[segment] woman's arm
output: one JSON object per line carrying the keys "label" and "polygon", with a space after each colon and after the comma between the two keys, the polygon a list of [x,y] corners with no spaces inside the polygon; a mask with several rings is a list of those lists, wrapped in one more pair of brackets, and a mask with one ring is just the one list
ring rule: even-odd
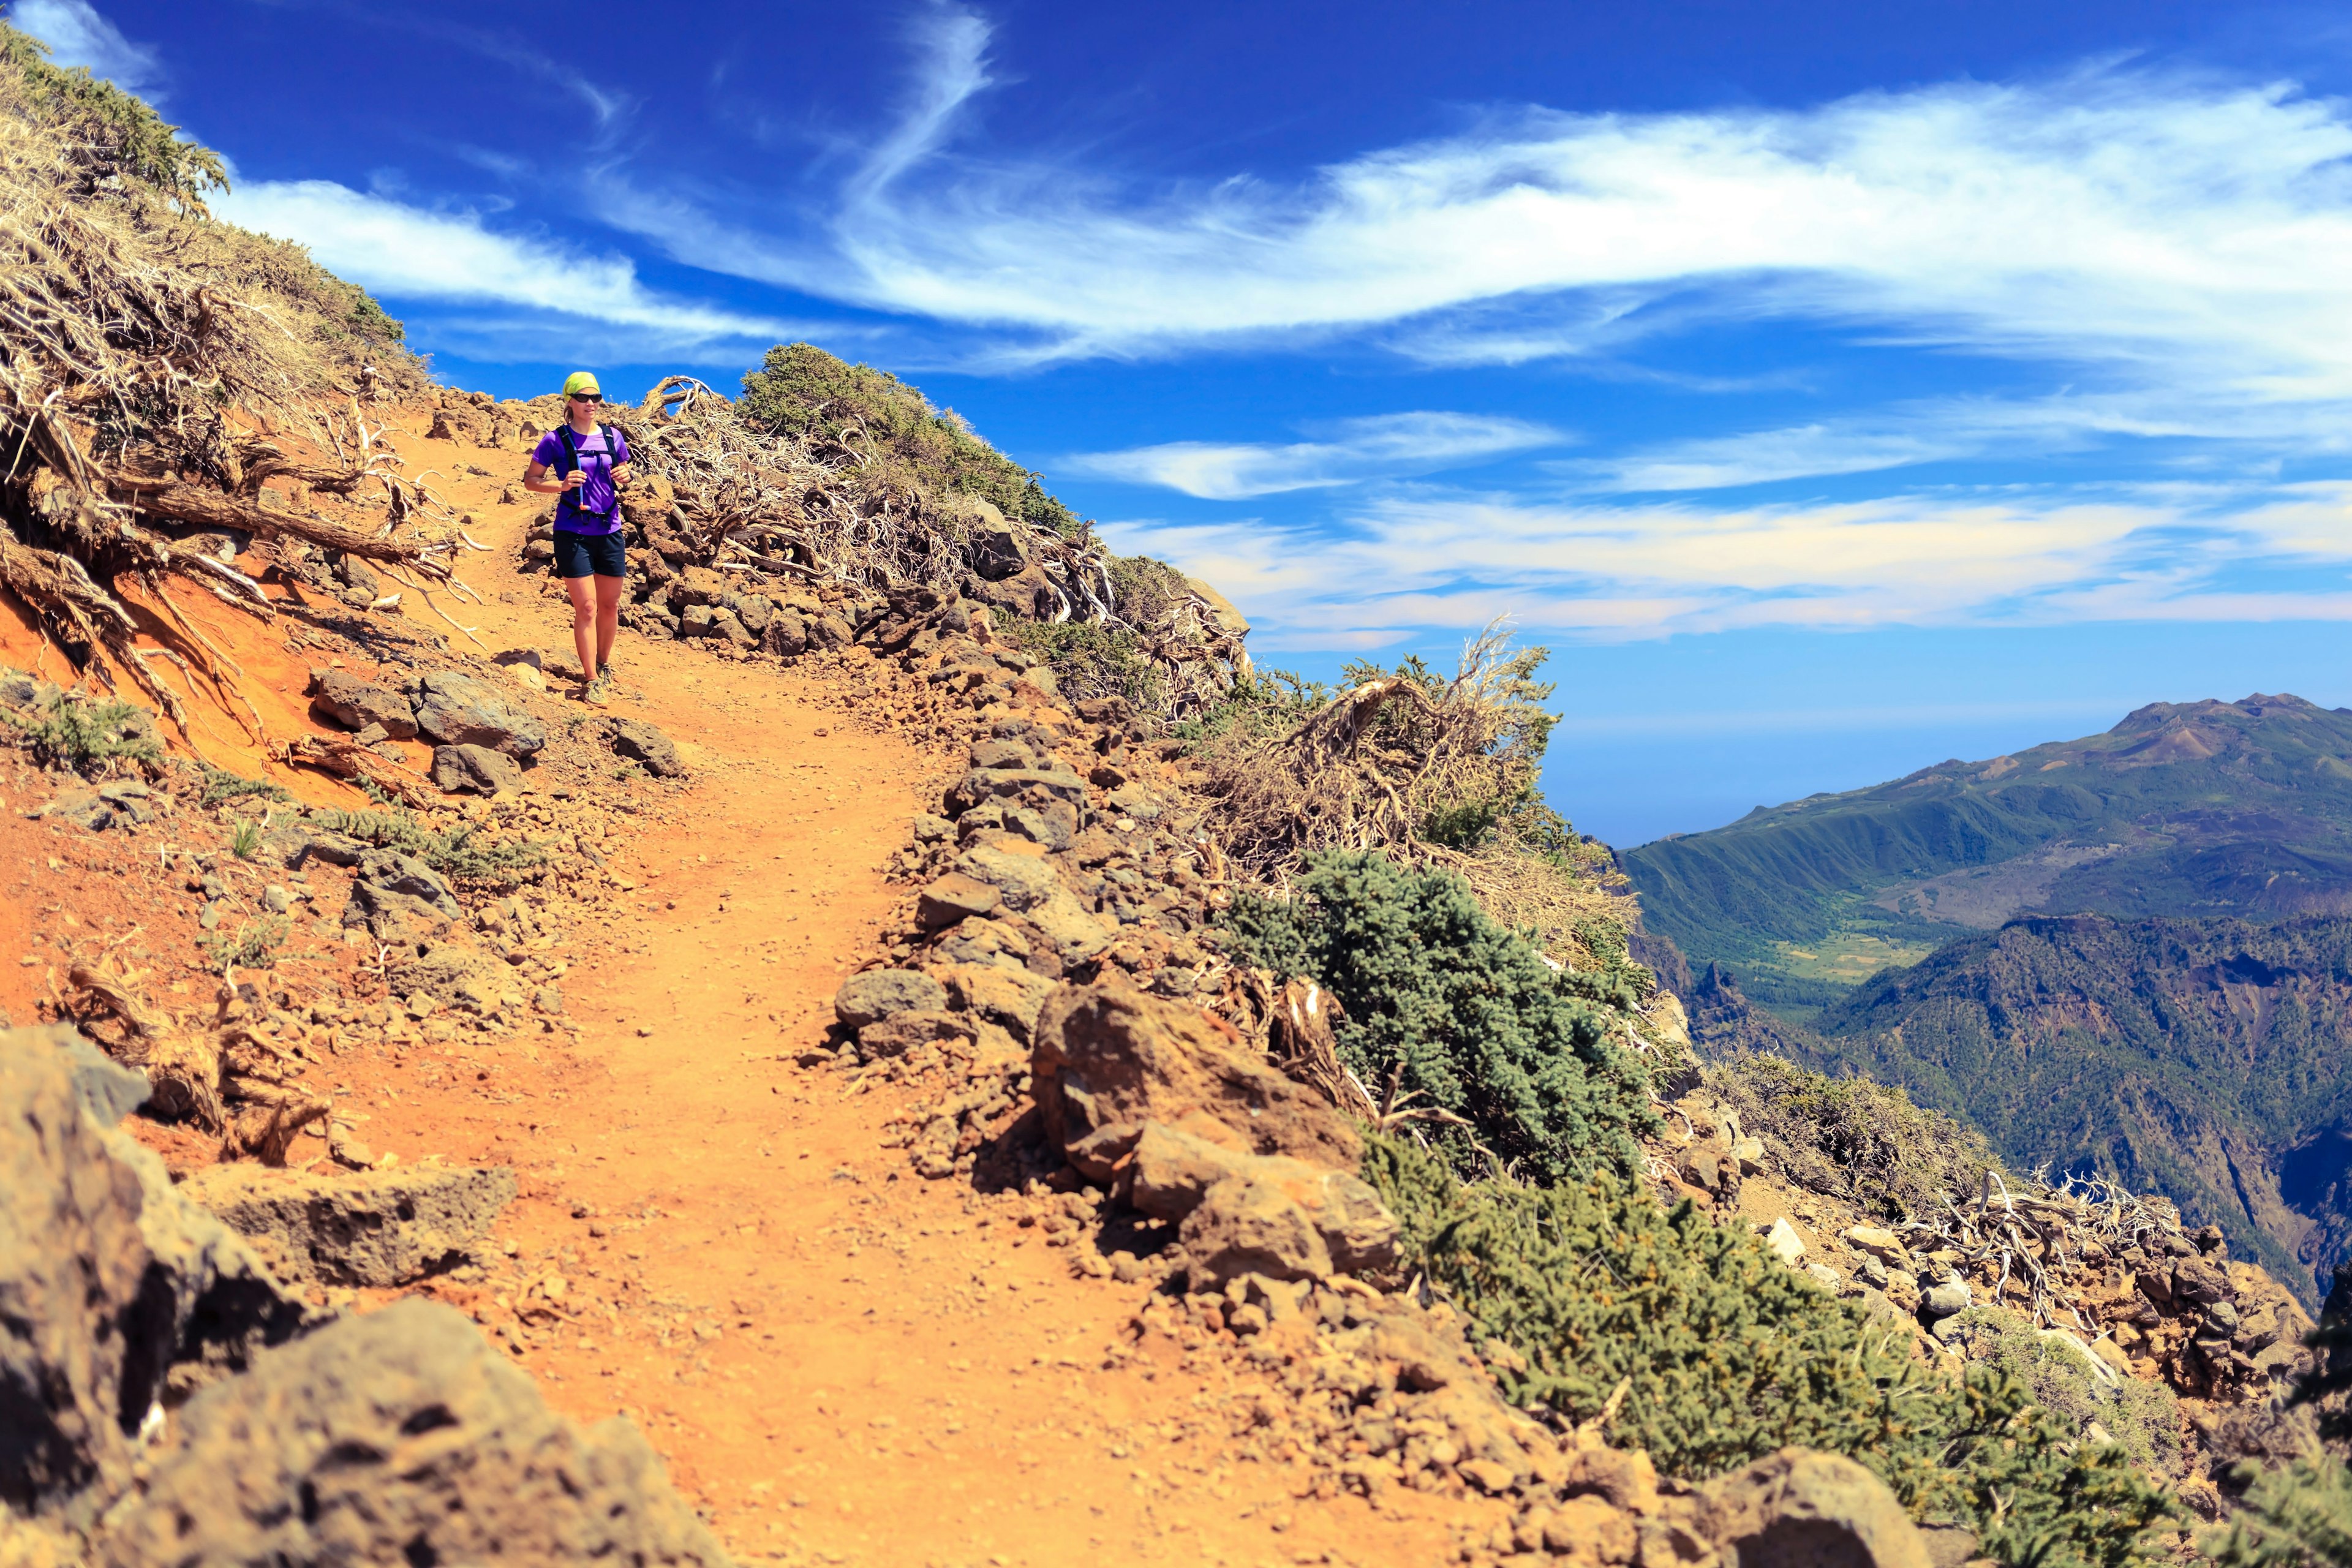
{"label": "woman's arm", "polygon": [[523,481],[525,489],[538,493],[559,495],[579,487],[584,480],[584,472],[577,469],[560,482],[548,479],[549,470],[546,465],[533,461],[528,465]]}

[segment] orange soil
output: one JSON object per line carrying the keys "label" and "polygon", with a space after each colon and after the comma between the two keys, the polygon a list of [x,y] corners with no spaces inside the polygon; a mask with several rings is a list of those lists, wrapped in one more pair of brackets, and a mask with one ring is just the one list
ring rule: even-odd
{"label": "orange soil", "polygon": [[[1451,1556],[1449,1526],[1492,1506],[1396,1493],[1386,1502],[1298,1500],[1306,1473],[1180,1435],[1179,1424],[1223,1426],[1212,1404],[1232,1375],[1182,1372],[1165,1340],[1119,1371],[1102,1368],[1143,1288],[1084,1279],[1016,1219],[1023,1204],[919,1178],[877,1136],[908,1090],[845,1093],[840,1075],[791,1059],[822,1037],[833,992],[901,896],[879,873],[946,760],[842,722],[811,673],[730,663],[622,633],[618,712],[649,719],[679,742],[695,772],[678,826],[603,842],[614,876],[635,886],[593,927],[558,933],[573,1040],[427,1046],[404,1060],[354,1051],[326,1064],[342,1107],[376,1153],[511,1163],[523,1186],[499,1233],[531,1275],[563,1277],[559,1330],[515,1334],[512,1304],[446,1281],[436,1288],[519,1349],[552,1402],[584,1421],[625,1412],[667,1457],[673,1479],[739,1554],[827,1563],[1096,1564],[1108,1561],[1429,1563]],[[26,821],[14,790],[0,831],[0,940],[33,955],[25,924],[63,941],[61,903],[92,936],[192,917],[141,887],[126,847]],[[437,485],[499,551],[461,563],[488,605],[444,605],[495,650],[534,646],[569,668],[569,614],[546,582],[512,574],[513,552],[532,510],[494,500],[522,458],[413,438],[399,443],[415,470],[475,460],[499,476]],[[250,619],[222,610],[205,626],[277,699],[263,713],[273,736],[303,731],[301,660]],[[0,970],[0,1004],[20,1021],[61,974],[42,963]],[[152,983],[165,1001],[200,1001],[210,982],[164,963]]]}

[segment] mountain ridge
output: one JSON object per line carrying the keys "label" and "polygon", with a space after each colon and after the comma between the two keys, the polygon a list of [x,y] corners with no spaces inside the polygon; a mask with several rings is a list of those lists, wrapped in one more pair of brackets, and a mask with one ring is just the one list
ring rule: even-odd
{"label": "mountain ridge", "polygon": [[1642,896],[1646,926],[1685,950],[1696,970],[1717,960],[1737,965],[1759,1001],[1799,1017],[1834,1003],[1884,968],[1916,962],[1942,942],[2032,913],[2272,919],[2352,913],[2352,710],[2323,708],[2295,695],[2253,693],[2242,700],[2145,703],[2105,731],[1974,762],[1950,758],[1879,784],[1759,807],[1725,827],[1659,840],[1620,853],[1620,863]]}

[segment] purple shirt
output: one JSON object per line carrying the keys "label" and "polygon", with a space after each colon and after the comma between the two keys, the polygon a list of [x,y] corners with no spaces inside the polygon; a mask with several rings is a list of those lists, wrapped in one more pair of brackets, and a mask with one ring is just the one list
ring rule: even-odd
{"label": "purple shirt", "polygon": [[[554,528],[586,534],[607,534],[621,531],[622,525],[611,469],[631,460],[625,438],[616,428],[608,433],[601,427],[585,436],[572,432],[583,484],[559,499]],[[544,433],[532,452],[531,461],[558,475],[562,459],[562,440],[560,429]]]}

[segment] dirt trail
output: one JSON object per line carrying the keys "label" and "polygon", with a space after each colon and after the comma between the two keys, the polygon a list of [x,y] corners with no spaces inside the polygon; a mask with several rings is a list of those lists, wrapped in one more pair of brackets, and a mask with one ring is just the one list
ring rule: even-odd
{"label": "dirt trail", "polygon": [[[932,805],[947,760],[845,723],[816,675],[736,663],[623,633],[615,712],[651,720],[678,742],[694,772],[681,828],[603,841],[611,874],[631,888],[597,926],[561,933],[573,1044],[520,1049],[501,1064],[433,1047],[420,1069],[355,1064],[343,1080],[375,1151],[513,1163],[525,1192],[502,1231],[529,1271],[560,1273],[569,1321],[553,1334],[507,1331],[511,1306],[452,1285],[439,1290],[503,1331],[558,1404],[584,1420],[623,1412],[638,1421],[734,1550],[798,1562],[1076,1563],[1109,1561],[1431,1563],[1442,1556],[1465,1505],[1406,1493],[1385,1503],[1294,1501],[1305,1471],[1219,1458],[1227,1447],[1181,1433],[1227,1419],[1195,1405],[1213,1386],[1165,1360],[1102,1370],[1143,1288],[1074,1277],[1066,1257],[1015,1220],[1020,1204],[976,1194],[963,1180],[924,1183],[877,1139],[901,1089],[845,1093],[838,1073],[792,1059],[823,1036],[834,991],[899,897],[877,868],[904,841],[908,814]],[[495,503],[496,479],[450,486],[497,554],[473,556],[467,574],[492,602],[456,611],[493,650],[534,647],[569,667],[569,611],[509,566],[530,510]],[[455,467],[443,443],[410,441],[414,466]]]}

